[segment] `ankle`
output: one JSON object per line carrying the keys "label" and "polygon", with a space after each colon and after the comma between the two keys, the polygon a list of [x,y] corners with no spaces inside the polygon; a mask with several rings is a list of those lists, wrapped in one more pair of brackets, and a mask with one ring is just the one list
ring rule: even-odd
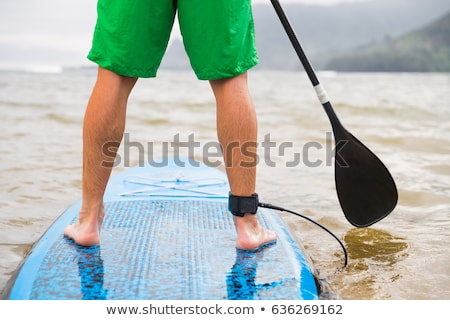
{"label": "ankle", "polygon": [[233,217],[234,223],[238,234],[242,233],[251,232],[260,228],[260,224],[259,223],[256,215],[252,214],[247,214],[243,216],[245,217]]}
{"label": "ankle", "polygon": [[102,204],[101,206],[97,206],[92,208],[84,208],[83,206],[79,213],[78,219],[80,223],[95,223],[100,222],[103,220],[104,216],[104,209]]}

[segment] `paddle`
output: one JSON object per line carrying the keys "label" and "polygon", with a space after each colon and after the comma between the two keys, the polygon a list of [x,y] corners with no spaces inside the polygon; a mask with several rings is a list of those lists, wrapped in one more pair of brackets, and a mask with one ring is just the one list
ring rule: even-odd
{"label": "paddle", "polygon": [[378,157],[342,126],[332,106],[324,89],[320,83],[299,42],[278,0],[271,0],[273,6],[298,56],[331,123],[335,140],[335,182],[339,201],[345,216],[350,223],[357,227],[367,227],[379,221],[388,215],[395,208],[398,198],[395,182],[388,170]]}

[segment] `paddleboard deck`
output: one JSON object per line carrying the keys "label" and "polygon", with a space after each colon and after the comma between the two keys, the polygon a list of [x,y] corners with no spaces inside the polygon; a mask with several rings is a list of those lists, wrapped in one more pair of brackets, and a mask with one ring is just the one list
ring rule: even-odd
{"label": "paddleboard deck", "polygon": [[235,248],[236,236],[232,217],[227,208],[229,188],[225,174],[221,171],[192,160],[167,158],[159,167],[148,166],[131,168],[116,175],[109,181],[105,195],[105,217],[101,233],[101,245],[89,247],[78,246],[62,235],[64,227],[76,220],[81,204],[80,200],[67,209],[50,227],[33,248],[10,281],[3,294],[3,299],[124,299],[163,300],[269,299],[318,299],[318,292],[313,271],[303,249],[296,241],[276,212],[260,208],[257,215],[262,225],[278,234],[277,243],[256,251],[244,251]]}

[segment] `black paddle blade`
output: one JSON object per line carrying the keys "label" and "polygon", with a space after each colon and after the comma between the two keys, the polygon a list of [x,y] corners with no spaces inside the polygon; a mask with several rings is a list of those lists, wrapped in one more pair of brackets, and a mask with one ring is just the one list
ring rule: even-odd
{"label": "black paddle blade", "polygon": [[398,201],[398,195],[395,183],[391,175],[388,170],[378,157],[348,131],[340,125],[338,121],[332,122],[336,145],[335,162],[335,180],[338,197],[340,204],[345,216],[350,223],[357,227],[367,227],[381,220],[393,211]]}

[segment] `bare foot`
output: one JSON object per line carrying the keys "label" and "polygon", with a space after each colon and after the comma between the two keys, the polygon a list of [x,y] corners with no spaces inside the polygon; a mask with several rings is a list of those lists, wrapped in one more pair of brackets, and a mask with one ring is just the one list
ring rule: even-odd
{"label": "bare foot", "polygon": [[64,235],[69,238],[73,240],[77,244],[83,246],[89,246],[98,245],[100,242],[100,232],[101,226],[103,222],[104,216],[104,210],[103,206],[99,209],[98,214],[94,214],[91,216],[84,212],[80,210],[79,219],[75,223],[67,226],[64,230]]}
{"label": "bare foot", "polygon": [[237,234],[236,248],[244,250],[254,250],[259,248],[265,245],[276,242],[277,236],[275,232],[266,229],[261,226],[258,221],[255,215],[248,214],[243,217],[233,217],[236,228]]}

